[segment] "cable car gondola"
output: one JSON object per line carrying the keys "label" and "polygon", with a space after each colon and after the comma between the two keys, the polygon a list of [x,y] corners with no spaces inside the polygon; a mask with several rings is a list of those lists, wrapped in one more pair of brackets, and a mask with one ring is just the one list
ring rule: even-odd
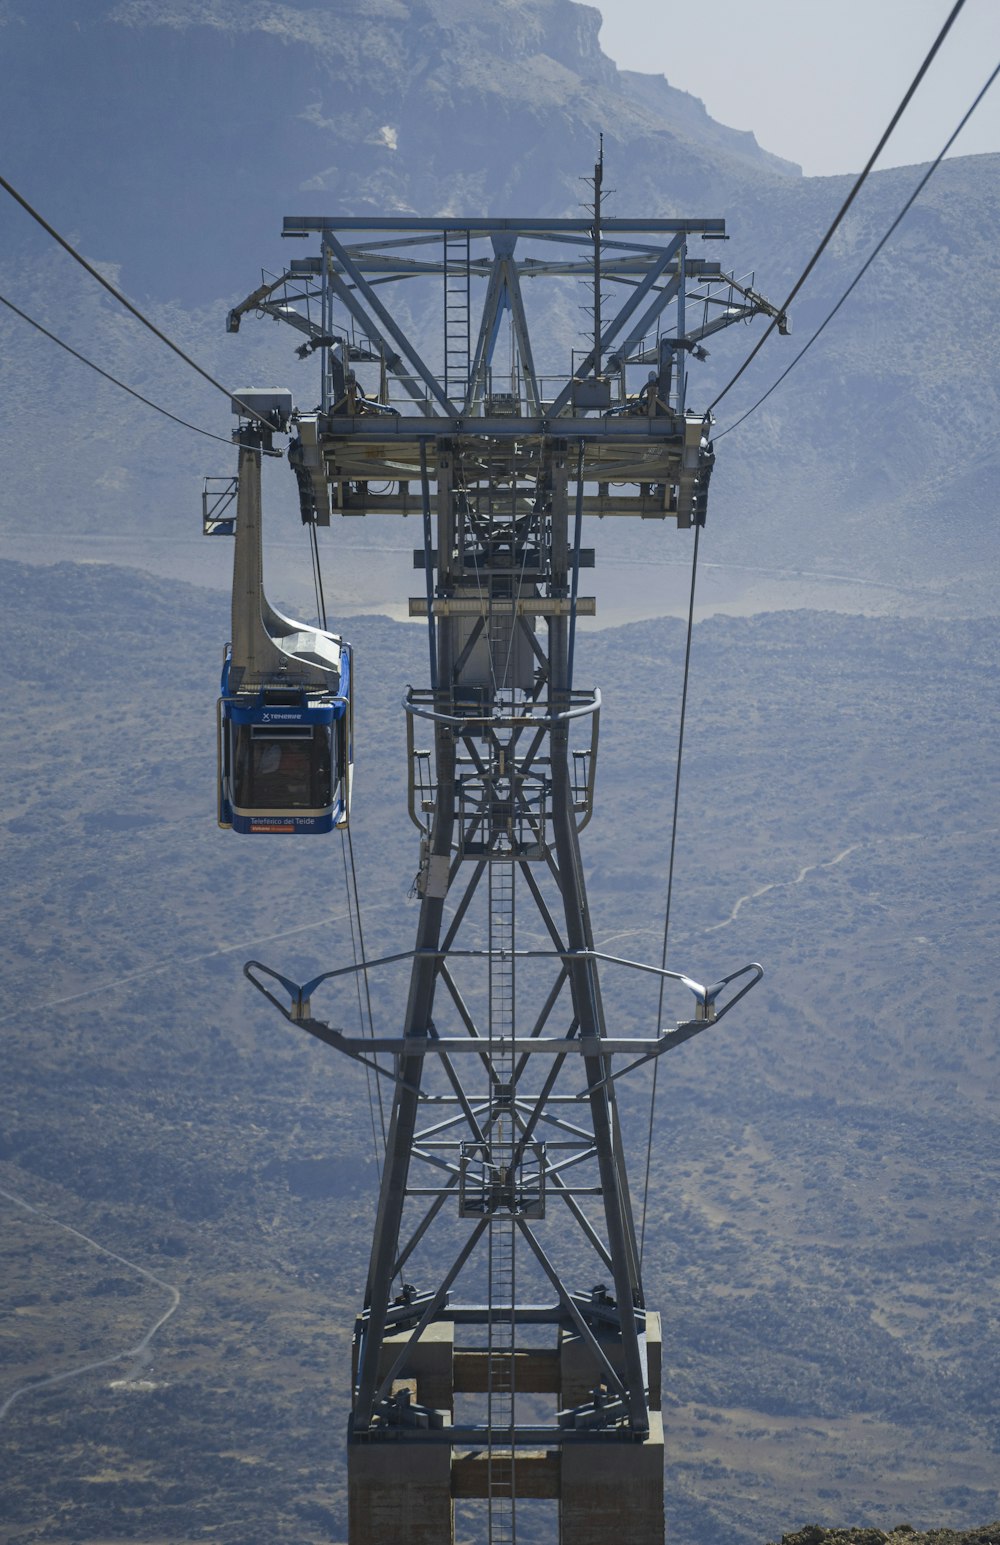
{"label": "cable car gondola", "polygon": [[[218,780],[218,819],[220,826],[248,834],[307,834],[327,832],[348,823],[353,756],[352,650],[333,632],[287,618],[271,606],[263,591],[261,524],[261,449],[270,439],[267,429],[243,426],[241,430],[235,537],[231,643],[226,646],[217,714]],[[291,404],[287,393],[243,392],[238,402],[258,406],[286,423]]]}

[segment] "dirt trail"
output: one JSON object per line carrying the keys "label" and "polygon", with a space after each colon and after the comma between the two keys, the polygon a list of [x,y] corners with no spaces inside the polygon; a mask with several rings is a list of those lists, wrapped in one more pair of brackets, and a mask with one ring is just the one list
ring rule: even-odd
{"label": "dirt trail", "polygon": [[722,921],[705,929],[706,934],[717,931],[730,925],[736,918],[744,905],[775,889],[801,884],[809,874],[819,869],[831,868],[839,864],[864,844],[854,843],[844,849],[831,859],[816,862],[802,867],[794,879],[786,881],[777,881],[768,883],[742,896],[737,900],[728,917]]}
{"label": "dirt trail", "polygon": [[12,1405],[26,1394],[80,1377],[88,1372],[128,1360],[139,1366],[148,1361],[148,1352],[152,1340],[179,1308],[181,1297],[179,1290],[146,1268],[101,1245],[81,1231],[51,1216],[14,1193],[0,1187],[0,1196],[46,1223],[65,1231],[100,1253],[141,1276],[169,1295],[170,1305],[153,1323],[136,1344],[105,1358],[94,1360],[50,1376],[32,1381],[14,1390],[0,1405],[0,1421],[4,1418]]}

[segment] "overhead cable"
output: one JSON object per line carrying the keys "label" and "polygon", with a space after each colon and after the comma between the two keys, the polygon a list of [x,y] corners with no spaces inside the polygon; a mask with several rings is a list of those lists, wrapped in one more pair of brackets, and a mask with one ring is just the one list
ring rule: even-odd
{"label": "overhead cable", "polygon": [[119,388],[172,421],[203,436],[231,445],[231,439],[204,429],[181,418],[146,397],[99,366],[42,325],[0,293],[0,302],[19,317],[76,359]]}
{"label": "overhead cable", "polygon": [[328,628],[317,533],[315,521],[311,521],[308,526],[310,542],[310,549],[318,623],[324,631]]}
{"label": "overhead cable", "polygon": [[[342,830],[342,853],[359,1014],[363,1033],[374,1039],[375,1031],[356,868],[350,824]],[[382,1157],[386,1144],[386,1124],[381,1083],[381,1078],[376,1076],[373,1095],[371,1067],[365,1058],[366,1077],[373,1144],[373,1153],[380,1186],[382,1175]],[[311,555],[319,625],[325,630],[328,626],[317,533],[315,522],[309,524]],[[375,1121],[375,1101],[376,1095],[381,1133],[381,1148],[378,1139]],[[376,1071],[381,1072],[376,1054],[374,1064]]]}
{"label": "overhead cable", "polygon": [[797,281],[758,341],[731,379],[712,401],[706,411],[706,418],[737,382],[761,349],[782,317],[786,316],[791,304],[808,278],[861,189],[876,162],[964,5],[966,0],[957,0],[880,139],[831,224]]}
{"label": "overhead cable", "polygon": [[1000,73],[1000,64],[998,64],[933,162],[929,166],[893,221],[855,277],[819,326],[782,373],[755,403],[738,419],[724,430],[713,435],[713,440],[718,440],[739,426],[766,401],[808,351],[843,305],[893,234],[920,194]]}
{"label": "overhead cable", "polygon": [[[679,720],[665,912],[661,956],[661,971],[666,971],[676,849],[682,762],[690,670],[700,530],[700,525],[695,525],[682,689]],[[659,1058],[654,1061],[647,1142],[639,1250],[639,1265],[641,1270],[644,1248],[656,1101]],[[662,1034],[665,977],[660,975],[657,1022],[657,1035]]]}
{"label": "overhead cable", "polygon": [[85,258],[44,218],[10,182],[0,174],[0,186],[81,266],[109,293],[155,336],[219,392],[238,405],[250,417],[272,428],[266,416],[242,401],[193,359],[151,320],[93,265]]}
{"label": "overhead cable", "polygon": [[[342,854],[348,906],[348,915],[355,971],[355,981],[362,1034],[374,1039],[375,1035],[368,967],[365,948],[356,870],[350,826],[342,829]],[[373,1155],[380,1186],[382,1177],[382,1159],[386,1146],[386,1124],[380,1076],[375,1078],[372,1089],[372,1065],[365,1057],[366,1078],[373,1147]],[[376,1098],[381,1135],[381,1146],[376,1125]],[[378,1054],[373,1054],[375,1071],[380,1072]]]}

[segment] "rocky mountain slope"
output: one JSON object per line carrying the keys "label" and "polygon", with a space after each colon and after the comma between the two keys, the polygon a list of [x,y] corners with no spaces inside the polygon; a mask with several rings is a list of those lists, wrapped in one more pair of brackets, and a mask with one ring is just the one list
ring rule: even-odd
{"label": "rocky mountain slope", "polygon": [[[724,260],[781,299],[850,186],[847,178],[809,179],[706,116],[699,103],[661,78],[620,71],[600,52],[597,12],[567,0],[509,0],[490,6],[448,0],[324,0],[324,4],[119,0],[80,10],[68,0],[8,0],[0,21],[0,44],[9,85],[0,107],[8,174],[94,258],[115,265],[122,284],[223,380],[286,380],[306,401],[315,397],[314,364],[300,365],[281,329],[247,325],[236,340],[221,332],[225,309],[289,254],[277,234],[285,212],[577,213],[600,132],[604,132],[612,214],[725,213],[732,236]],[[988,612],[994,607],[997,374],[997,218],[1000,157],[946,162],[839,317],[789,381],[735,434],[719,438],[709,557],[726,566],[726,604],[738,610],[779,602],[950,615]],[[73,557],[87,549],[71,537],[116,535],[128,560],[195,577],[201,560],[179,546],[194,528],[195,475],[224,467],[227,456],[97,382],[4,311],[0,387],[33,433],[4,442],[0,523],[25,558],[44,528]],[[3,205],[2,292],[167,407],[226,435],[226,405],[124,317],[8,202]],[[794,339],[774,341],[718,410],[721,435],[771,382],[850,281],[909,193],[918,173],[907,168],[874,174],[794,310]],[[729,377],[755,335],[740,329],[713,341],[710,360],[692,375],[691,403],[704,406]],[[340,534],[344,545],[408,546],[384,527]],[[344,606],[365,604],[364,559],[345,576]],[[665,607],[651,586],[634,604],[648,615]],[[617,554],[640,558],[642,537],[626,532]],[[58,424],[60,455],[48,449]]]}
{"label": "rocky mountain slope", "polygon": [[10,175],[59,200],[61,223],[87,233],[88,245],[102,257],[137,264],[130,281],[142,292],[196,303],[225,293],[263,260],[284,212],[336,209],[344,213],[561,213],[582,201],[579,177],[588,171],[602,129],[617,183],[632,162],[665,179],[677,198],[728,197],[745,177],[781,180],[799,170],[759,149],[751,137],[715,124],[691,97],[652,77],[638,89],[600,52],[598,11],[566,0],[335,0],[284,4],[266,0],[110,0],[81,11],[71,0],[11,0],[0,36],[10,87],[2,111]]}
{"label": "rocky mountain slope", "polygon": [[897,1525],[887,1533],[877,1528],[851,1528],[829,1529],[814,1524],[782,1536],[781,1545],[994,1545],[1000,1534],[1000,1521],[977,1528],[961,1531],[944,1528],[921,1532],[906,1524]]}

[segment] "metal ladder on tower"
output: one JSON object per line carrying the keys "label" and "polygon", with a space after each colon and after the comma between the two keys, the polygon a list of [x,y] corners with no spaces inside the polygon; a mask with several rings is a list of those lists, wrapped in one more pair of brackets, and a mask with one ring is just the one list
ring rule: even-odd
{"label": "metal ladder on tower", "polygon": [[[485,513],[488,524],[490,556],[487,599],[486,630],[496,710],[502,703],[513,706],[512,679],[513,653],[517,625],[512,602],[515,598],[513,573],[514,549],[511,538],[506,560],[498,554],[497,545],[507,527],[513,534],[517,512],[517,485],[512,482],[511,487],[498,494],[491,486],[486,496]],[[498,564],[507,566],[508,576],[501,605],[493,606],[497,598],[495,572]]]}
{"label": "metal ladder on tower", "polygon": [[[515,1143],[514,1115],[513,1058],[510,1042],[514,1032],[514,859],[508,852],[505,833],[488,864],[489,944],[489,1024],[490,1058],[493,1076],[490,1144],[491,1152],[492,1200],[488,1257],[489,1288],[487,1332],[487,1441],[489,1545],[514,1545],[516,1537],[515,1458],[513,1435],[515,1421],[514,1334],[515,1272],[515,1178],[511,1170]],[[499,757],[494,750],[494,766],[499,768]]]}
{"label": "metal ladder on tower", "polygon": [[446,396],[459,402],[464,401],[470,372],[471,337],[470,292],[471,240],[469,230],[457,231],[446,229],[443,236],[444,328],[444,388]]}

